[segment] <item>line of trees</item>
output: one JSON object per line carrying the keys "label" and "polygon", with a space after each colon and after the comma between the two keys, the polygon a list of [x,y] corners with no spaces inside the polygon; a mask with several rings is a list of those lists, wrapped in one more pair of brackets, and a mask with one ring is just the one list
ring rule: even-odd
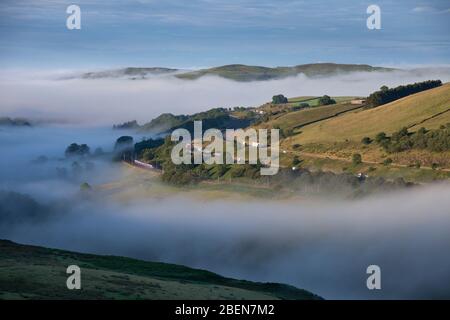
{"label": "line of trees", "polygon": [[381,132],[376,136],[375,141],[383,147],[387,151],[391,153],[404,151],[412,149],[423,149],[436,152],[450,151],[450,123],[437,129],[433,130],[428,130],[424,128],[419,129],[416,133],[408,133],[407,127],[393,133],[391,137],[389,137],[383,132]]}
{"label": "line of trees", "polygon": [[381,87],[380,90],[373,93],[367,98],[367,108],[373,108],[396,100],[407,96],[413,94],[426,90],[441,86],[442,84],[441,80],[429,80],[427,81],[406,85],[402,85],[395,88],[389,88],[386,86]]}

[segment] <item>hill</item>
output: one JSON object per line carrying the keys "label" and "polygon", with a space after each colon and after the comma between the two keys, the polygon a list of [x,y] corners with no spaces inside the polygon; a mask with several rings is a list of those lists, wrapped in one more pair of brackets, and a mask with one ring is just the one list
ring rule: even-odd
{"label": "hill", "polygon": [[139,130],[156,133],[166,133],[181,128],[187,129],[188,131],[193,132],[194,126],[194,121],[202,121],[203,130],[206,130],[210,128],[223,129],[233,129],[242,128],[248,126],[254,118],[254,113],[247,113],[243,112],[239,113],[230,111],[224,108],[214,108],[207,111],[193,114],[191,115],[174,115],[169,113],[163,114],[154,119],[148,123],[143,125]]}
{"label": "hill", "polygon": [[197,79],[204,76],[213,75],[236,81],[257,81],[279,79],[285,78],[291,76],[295,76],[301,73],[309,77],[324,76],[334,75],[339,73],[360,72],[387,71],[391,71],[395,69],[377,67],[373,67],[369,65],[345,64],[323,63],[317,63],[315,64],[307,64],[290,67],[276,67],[274,68],[258,66],[251,66],[239,64],[228,65],[178,74],[176,77],[183,79]]}
{"label": "hill", "polygon": [[8,117],[0,117],[0,126],[27,126],[27,127],[31,126],[31,124],[28,120],[24,119],[17,118],[13,119]]}
{"label": "hill", "polygon": [[[228,278],[207,271],[190,268],[178,265],[143,261],[122,257],[85,254],[33,246],[17,244],[6,240],[0,240],[0,299],[321,299],[310,292],[286,285],[274,283],[259,283]],[[65,269],[70,265],[78,265],[81,269],[81,290],[68,290],[66,286],[67,275]]]}
{"label": "hill", "polygon": [[390,134],[404,127],[415,129],[423,126],[428,129],[435,129],[450,122],[450,82],[440,87],[417,93],[373,109],[350,112],[343,115],[319,122],[302,128],[302,133],[295,137],[295,143],[299,143],[332,142],[348,140],[359,141],[364,137],[375,137],[376,134],[383,131]]}
{"label": "hill", "polygon": [[[284,130],[295,130],[312,123],[318,122],[350,111],[362,108],[362,105],[353,105],[347,100],[336,104],[323,106],[312,107],[304,108],[298,111],[286,111],[283,113],[276,114],[276,116],[269,118],[269,120],[259,125],[258,127],[265,128],[275,128],[277,127]],[[306,101],[315,101],[319,99],[312,99],[310,100],[303,100]],[[286,105],[290,108],[291,103]],[[339,100],[339,97],[334,98]]]}
{"label": "hill", "polygon": [[138,79],[144,79],[149,76],[156,75],[161,75],[174,73],[178,71],[178,69],[165,68],[161,67],[149,67],[151,68],[143,67],[129,67],[127,68],[119,69],[102,71],[94,72],[88,72],[81,75],[81,78],[86,79],[116,78],[120,78],[125,77],[123,78]]}
{"label": "hill", "polygon": [[358,72],[389,71],[396,70],[391,68],[375,67],[368,65],[354,64],[316,63],[291,66],[270,67],[258,66],[252,66],[240,64],[227,65],[199,70],[187,71],[176,69],[160,67],[133,67],[118,69],[83,73],[77,77],[85,79],[118,78],[141,79],[145,79],[150,76],[165,75],[173,75],[179,79],[190,80],[194,80],[208,75],[217,76],[228,79],[242,82],[281,79],[292,76],[295,76],[301,73],[308,77],[312,77],[329,76],[343,73]]}
{"label": "hill", "polygon": [[190,117],[183,115],[174,115],[170,113],[164,113],[157,117],[153,119],[148,123],[141,126],[140,130],[145,131],[158,133],[167,131],[172,128],[180,125]]}

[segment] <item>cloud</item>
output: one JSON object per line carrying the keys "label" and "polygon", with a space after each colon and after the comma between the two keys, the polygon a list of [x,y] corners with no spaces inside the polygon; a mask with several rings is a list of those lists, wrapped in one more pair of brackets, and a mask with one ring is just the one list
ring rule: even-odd
{"label": "cloud", "polygon": [[436,10],[435,8],[427,6],[418,6],[420,7],[416,7],[411,11],[419,13],[426,12],[432,12]]}
{"label": "cloud", "polygon": [[[259,198],[245,198],[246,201],[230,198],[226,201],[196,200],[179,191],[163,192],[168,189],[155,178],[144,177],[141,181],[123,173],[120,165],[105,161],[95,161],[95,168],[78,178],[68,179],[57,176],[55,167],[71,167],[72,161],[63,158],[64,147],[73,142],[86,143],[93,148],[99,146],[109,151],[116,137],[125,133],[105,128],[90,128],[74,126],[56,127],[10,128],[0,131],[0,154],[8,154],[0,159],[0,238],[19,242],[91,253],[120,255],[148,260],[176,263],[209,270],[232,277],[257,281],[283,282],[310,290],[327,298],[345,299],[400,298],[450,298],[450,258],[447,253],[450,240],[450,218],[448,214],[450,186],[445,184],[415,188],[358,200],[343,200],[338,197],[310,198],[302,196],[302,200],[271,201]],[[382,290],[375,292],[366,289],[366,267],[373,264],[380,265],[382,272]],[[79,184],[85,181],[94,186],[94,190],[90,197],[79,195]],[[31,195],[39,204],[26,197],[4,195],[3,190],[11,190]],[[42,164],[32,164],[31,161],[43,153],[49,160]],[[95,187],[106,183],[102,189]]]}
{"label": "cloud", "polygon": [[22,72],[3,72],[0,77],[0,91],[2,95],[0,116],[18,116],[32,118],[64,119],[77,122],[111,125],[113,123],[136,119],[142,124],[164,112],[179,114],[190,114],[216,107],[257,106],[270,100],[273,95],[281,93],[287,96],[320,95],[366,96],[383,85],[394,86],[422,80],[439,79],[445,82],[450,80],[449,68],[430,68],[408,72],[380,73],[356,73],[323,78],[308,78],[302,75],[280,80],[242,83],[215,77],[204,77],[194,81],[181,80],[170,76],[153,77],[146,80],[108,79],[88,80],[79,79],[67,80],[54,80],[64,73],[53,74]]}
{"label": "cloud", "polygon": [[412,9],[412,12],[417,13],[427,13],[442,14],[449,13],[450,11],[450,9],[434,8],[436,7],[426,6],[419,6]]}
{"label": "cloud", "polygon": [[[450,190],[448,185],[443,185],[359,201],[280,202],[250,200],[244,203],[237,201],[214,201],[200,202],[173,195],[166,198],[138,200],[126,204],[114,202],[111,198],[91,202],[65,196],[65,206],[54,209],[54,214],[44,216],[41,223],[37,218],[29,219],[24,215],[20,224],[10,221],[0,220],[0,237],[20,242],[92,253],[121,255],[153,261],[176,263],[214,271],[226,276],[257,281],[282,282],[304,288],[328,298],[341,299],[397,299],[450,298],[449,277],[450,259],[446,253],[448,249],[450,220],[446,210],[450,205],[447,195]],[[382,273],[382,291],[369,291],[366,286],[366,267],[373,264],[380,265]],[[12,216],[17,220],[20,212]]]}

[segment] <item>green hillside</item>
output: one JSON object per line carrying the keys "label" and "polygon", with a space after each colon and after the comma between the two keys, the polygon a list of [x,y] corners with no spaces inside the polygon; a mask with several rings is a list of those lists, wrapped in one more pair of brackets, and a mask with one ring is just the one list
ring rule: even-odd
{"label": "green hillside", "polygon": [[139,129],[143,131],[154,132],[158,133],[161,132],[165,132],[174,127],[180,125],[188,119],[188,116],[182,115],[174,115],[170,113],[165,113],[153,119],[148,123],[145,124]]}
{"label": "green hillside", "polygon": [[434,129],[449,122],[450,118],[450,82],[440,87],[421,92],[395,101],[373,109],[350,112],[338,117],[312,124],[301,129],[302,133],[295,137],[295,143],[329,142],[349,140],[360,141],[364,136],[373,137],[378,133],[383,131],[389,134],[393,132],[397,131],[403,127],[413,128],[417,128],[422,126],[428,129]]}
{"label": "green hillside", "polygon": [[[259,283],[226,278],[208,271],[194,269],[178,265],[143,261],[122,257],[85,254],[47,248],[17,244],[6,240],[0,240],[0,299],[319,299],[319,297],[309,292],[286,285],[274,283]],[[66,268],[70,265],[78,265],[81,269],[81,290],[68,290],[66,286],[67,275]]]}
{"label": "green hillside", "polygon": [[315,64],[307,64],[290,67],[274,67],[276,68],[257,66],[251,66],[238,64],[228,65],[178,74],[177,77],[181,79],[197,79],[207,75],[213,75],[236,81],[257,81],[279,79],[297,75],[301,73],[309,77],[322,76],[328,76],[340,73],[357,72],[388,71],[392,71],[393,69],[377,67],[373,67],[368,65],[344,64],[324,63],[317,63]]}
{"label": "green hillside", "polygon": [[250,113],[244,113],[239,116],[235,116],[235,112],[231,112],[227,109],[221,108],[214,108],[207,111],[193,114],[191,115],[174,115],[169,113],[163,114],[144,125],[139,130],[156,133],[165,133],[179,128],[183,128],[193,132],[194,126],[194,121],[202,121],[203,130],[206,130],[210,128],[224,129],[241,128],[248,126],[254,118],[255,115]]}
{"label": "green hillside", "polygon": [[260,125],[260,127],[267,128],[271,128],[278,127],[282,129],[298,129],[306,125],[333,117],[343,113],[362,108],[362,105],[353,105],[347,102],[331,105],[309,108],[307,108],[297,111],[285,113],[278,117],[276,117]]}

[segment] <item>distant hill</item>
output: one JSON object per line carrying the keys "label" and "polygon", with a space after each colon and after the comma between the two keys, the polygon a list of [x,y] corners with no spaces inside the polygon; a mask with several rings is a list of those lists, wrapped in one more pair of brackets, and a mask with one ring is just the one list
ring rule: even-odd
{"label": "distant hill", "polygon": [[176,69],[157,67],[144,68],[138,67],[129,67],[127,68],[119,69],[85,73],[81,75],[81,78],[86,79],[116,78],[144,79],[150,76],[169,74],[174,73],[178,71],[178,69]]}
{"label": "distant hill", "polygon": [[389,134],[399,130],[403,127],[411,128],[413,130],[423,126],[428,129],[435,129],[450,122],[450,82],[440,87],[417,93],[373,109],[350,112],[343,115],[319,122],[306,126],[301,129],[302,133],[294,138],[295,143],[326,142],[343,141],[347,139],[359,141],[364,137],[373,137],[378,133],[383,131]]}
{"label": "distant hill", "polygon": [[272,68],[268,67],[241,65],[240,64],[228,65],[178,74],[175,76],[181,79],[196,79],[208,75],[213,75],[236,81],[257,81],[279,79],[297,75],[301,73],[309,77],[324,76],[328,76],[341,73],[358,72],[389,71],[393,71],[395,69],[378,67],[373,67],[369,65],[347,64],[323,63],[317,63],[315,64],[307,64],[290,67],[278,67]]}
{"label": "distant hill", "polygon": [[[275,283],[260,283],[226,278],[208,271],[189,268],[184,266],[164,263],[142,261],[123,257],[86,254],[26,245],[22,245],[6,240],[0,240],[0,299],[152,299],[231,299],[235,300],[244,299],[321,299],[310,292],[287,285]],[[66,268],[70,265],[78,265],[81,269],[81,290],[68,290],[66,286],[67,275]]]}
{"label": "distant hill", "polygon": [[15,119],[7,117],[0,117],[0,126],[27,126],[27,127],[31,126],[31,124],[28,120],[24,119],[16,118]]}
{"label": "distant hill", "polygon": [[177,69],[157,67],[146,68],[134,67],[119,69],[85,73],[78,77],[85,79],[118,78],[139,79],[145,79],[152,76],[165,75],[173,75],[179,79],[190,80],[194,80],[208,75],[220,77],[236,81],[248,82],[249,81],[258,81],[280,79],[297,75],[301,73],[308,77],[313,77],[328,76],[343,73],[358,72],[391,71],[396,70],[391,68],[375,67],[363,64],[346,64],[324,63],[315,63],[313,64],[306,64],[294,66],[269,67],[259,66],[253,66],[238,64],[227,65],[205,69],[189,71],[184,71]]}
{"label": "distant hill", "polygon": [[132,120],[132,121],[125,122],[120,124],[117,124],[113,125],[113,129],[118,130],[124,130],[137,129],[140,127],[136,120]]}
{"label": "distant hill", "polygon": [[185,115],[174,115],[170,113],[164,113],[157,117],[153,119],[148,123],[144,124],[140,129],[143,131],[158,133],[165,132],[172,128],[180,125],[188,119],[189,117]]}

